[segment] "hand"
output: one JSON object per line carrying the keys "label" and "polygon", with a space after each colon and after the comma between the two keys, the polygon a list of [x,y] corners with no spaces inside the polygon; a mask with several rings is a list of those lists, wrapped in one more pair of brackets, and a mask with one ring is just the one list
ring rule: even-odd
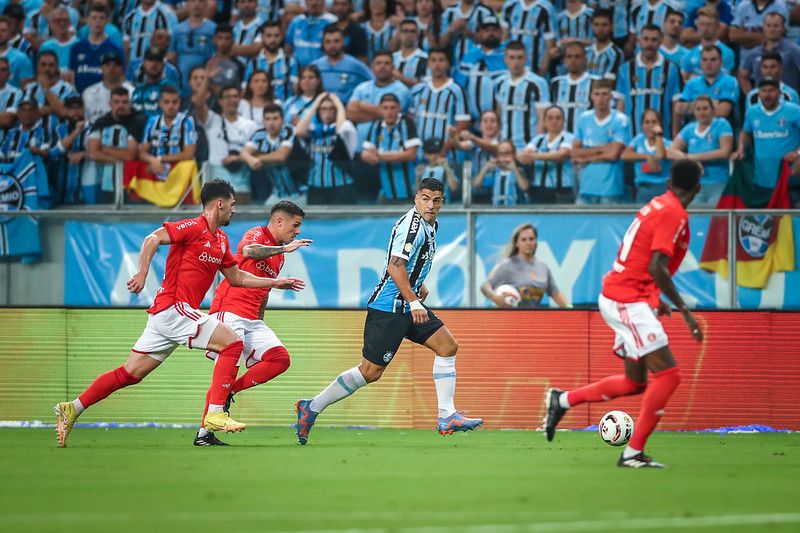
{"label": "hand", "polygon": [[657,125],[652,127],[652,131],[655,136],[663,136],[663,129],[661,128],[662,127]]}
{"label": "hand", "polygon": [[290,253],[296,250],[301,247],[310,246],[313,241],[309,239],[297,239],[283,246],[284,253]]}
{"label": "hand", "polygon": [[38,83],[45,89],[49,89],[53,86],[55,82],[50,79],[48,75],[41,73],[36,77],[37,84]]}
{"label": "hand", "polygon": [[689,328],[692,335],[698,342],[702,342],[703,338],[703,334],[701,329],[699,325],[696,320],[688,309],[682,311],[683,318]]}
{"label": "hand", "polygon": [[289,290],[298,291],[302,290],[305,286],[305,282],[301,279],[288,277],[290,278],[280,278],[275,280],[274,288],[281,289],[285,289]]}
{"label": "hand", "polygon": [[85,120],[80,120],[76,122],[75,125],[74,129],[71,131],[82,131],[85,126]]}
{"label": "hand", "polygon": [[658,160],[651,156],[647,156],[647,162],[649,166],[649,173],[660,173],[662,169],[660,160]]}
{"label": "hand", "polygon": [[256,170],[262,167],[264,163],[264,162],[256,157],[252,157],[254,158],[249,158],[245,161],[252,170]]}
{"label": "hand", "polygon": [[144,289],[147,273],[148,272],[137,272],[127,283],[127,289],[132,293],[137,295]]}
{"label": "hand", "polygon": [[414,324],[421,324],[425,323],[429,321],[428,310],[424,309],[411,310],[412,320]]}
{"label": "hand", "polygon": [[671,317],[671,308],[669,304],[663,300],[659,300],[657,311],[657,316],[664,316]]}
{"label": "hand", "polygon": [[785,154],[783,158],[789,162],[790,163],[794,163],[800,156],[796,151],[793,150]]}
{"label": "hand", "polygon": [[228,155],[222,160],[222,164],[224,165],[228,165],[241,161],[241,157],[238,155]]}
{"label": "hand", "polygon": [[463,31],[466,29],[466,25],[467,21],[466,18],[460,18],[453,22],[448,30],[448,33],[453,33]]}
{"label": "hand", "polygon": [[495,158],[491,158],[487,163],[486,165],[488,169],[496,168],[498,165],[498,160]]}
{"label": "hand", "polygon": [[736,149],[730,156],[730,160],[735,161],[742,160],[744,157],[744,152],[740,150]]}
{"label": "hand", "polygon": [[163,174],[165,170],[163,163],[159,159],[154,159],[148,164],[148,168],[152,174],[157,175]]}
{"label": "hand", "polygon": [[72,153],[68,154],[68,160],[70,164],[77,164],[84,160],[84,152],[78,152],[76,153]]}
{"label": "hand", "polygon": [[395,68],[395,69],[392,70],[392,78],[394,79],[398,79],[403,76],[402,75],[401,71]]}
{"label": "hand", "polygon": [[419,293],[418,292],[419,301],[424,303],[425,300],[429,294],[429,291],[427,287],[423,284],[420,288]]}
{"label": "hand", "polygon": [[512,306],[507,302],[503,296],[499,295],[494,295],[492,299],[492,300],[498,308],[511,308]]}

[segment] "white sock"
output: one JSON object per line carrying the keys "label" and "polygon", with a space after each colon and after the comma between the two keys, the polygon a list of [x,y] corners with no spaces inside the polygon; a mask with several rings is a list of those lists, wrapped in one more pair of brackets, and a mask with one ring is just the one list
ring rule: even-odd
{"label": "white sock", "polygon": [[77,398],[70,403],[72,403],[76,413],[76,415],[79,415],[86,409],[78,398]]}
{"label": "white sock", "polygon": [[627,459],[635,456],[642,452],[642,450],[637,450],[629,446],[626,446],[625,450],[623,452],[623,458]]}
{"label": "white sock", "polygon": [[433,370],[433,375],[438,401],[438,418],[445,418],[455,413],[454,400],[456,381],[455,356],[447,357],[436,355],[434,359]]}
{"label": "white sock", "polygon": [[201,427],[198,432],[197,437],[203,437],[209,434],[213,433],[213,432],[203,427]]}
{"label": "white sock", "polygon": [[351,395],[358,389],[367,385],[367,383],[357,366],[343,372],[312,400],[310,406],[311,410],[320,413],[330,405],[339,401]]}
{"label": "white sock", "polygon": [[562,392],[559,396],[559,404],[561,408],[565,409],[569,409],[570,405],[568,399],[568,393],[566,392]]}
{"label": "white sock", "polygon": [[208,413],[222,412],[224,408],[224,405],[218,404],[209,404]]}

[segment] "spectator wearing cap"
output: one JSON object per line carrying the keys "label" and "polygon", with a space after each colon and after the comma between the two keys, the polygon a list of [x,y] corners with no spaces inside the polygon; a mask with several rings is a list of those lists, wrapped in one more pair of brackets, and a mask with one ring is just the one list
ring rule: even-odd
{"label": "spectator wearing cap", "polygon": [[285,44],[287,54],[295,58],[300,66],[310,64],[316,59],[320,57],[323,39],[323,31],[329,25],[337,21],[336,16],[326,12],[325,0],[304,0],[305,6],[305,12],[292,19],[286,31]]}
{"label": "spectator wearing cap", "polygon": [[413,120],[403,115],[400,99],[394,93],[386,93],[381,96],[378,106],[381,118],[375,120],[370,123],[363,144],[362,161],[374,170],[377,166],[380,186],[379,201],[386,202],[406,202],[414,197],[416,188],[415,163],[420,143]]}
{"label": "spectator wearing cap", "polygon": [[[765,51],[761,58],[759,69],[761,75],[761,79],[768,77],[777,79],[781,79],[782,69],[782,57],[777,51]],[[781,81],[780,84],[780,89],[782,101],[786,101],[800,105],[800,97],[795,89]],[[753,88],[745,97],[746,109],[759,102],[759,88]]]}
{"label": "spectator wearing cap", "polygon": [[751,106],[746,112],[742,131],[739,137],[738,149],[732,155],[733,159],[743,159],[748,148],[752,145],[755,170],[753,181],[756,186],[765,189],[772,190],[776,185],[780,169],[781,162],[784,158],[793,164],[798,158],[798,147],[800,147],[800,106],[781,100],[780,80],[771,77],[762,79],[759,83],[759,104]]}
{"label": "spectator wearing cap", "polygon": [[9,45],[14,48],[27,55],[33,62],[36,51],[31,42],[22,35],[22,31],[24,27],[26,18],[25,13],[25,9],[22,5],[10,3],[5,6],[2,14],[10,19],[10,34]]}
{"label": "spectator wearing cap", "polygon": [[233,85],[240,87],[244,81],[245,66],[233,52],[233,46],[234,42],[232,28],[228,23],[219,23],[214,34],[213,42],[216,53],[210,58],[205,63],[210,76],[210,88],[215,95],[219,94],[222,88]]}
{"label": "spectator wearing cap", "polygon": [[[330,11],[338,20],[334,23],[342,32],[345,44],[345,53],[349,54],[366,63],[368,62],[368,53],[367,34],[364,27],[352,21],[353,5],[352,0],[333,0]],[[363,3],[365,12],[368,9],[369,1]]]}
{"label": "spectator wearing cap", "polygon": [[785,39],[786,29],[785,20],[781,14],[774,12],[764,16],[763,31],[764,39],[762,44],[754,48],[743,58],[738,77],[742,90],[745,94],[749,93],[752,89],[761,80],[760,63],[765,52],[772,51],[779,53],[782,57],[782,73],[780,79],[794,89],[800,88],[800,45]]}
{"label": "spectator wearing cap", "polygon": [[58,64],[60,69],[65,72],[69,70],[70,49],[80,40],[71,30],[69,12],[63,7],[59,7],[51,11],[49,18],[49,26],[52,36],[43,42],[39,49],[40,53],[46,51],[51,51],[55,53],[58,59]]}
{"label": "spectator wearing cap", "polygon": [[188,86],[189,74],[194,66],[204,64],[214,53],[214,45],[213,40],[216,30],[216,24],[205,16],[206,1],[202,0],[189,0],[185,3],[189,13],[189,17],[175,27],[171,41],[168,56],[169,61],[177,66],[181,76],[181,85],[184,95],[189,94]]}
{"label": "spectator wearing cap", "polygon": [[788,8],[784,0],[744,0],[737,3],[735,9],[729,32],[729,43],[738,44],[742,56],[748,51],[762,44],[765,36],[763,30],[766,16],[771,13],[779,13],[785,21],[789,20]]}
{"label": "spectator wearing cap", "polygon": [[49,149],[45,139],[45,132],[42,121],[39,117],[39,108],[36,100],[29,99],[20,101],[17,111],[17,122],[7,133],[0,148],[0,156],[6,160],[12,160],[20,156],[25,150],[29,150],[34,156],[47,157]]}
{"label": "spectator wearing cap", "polygon": [[319,68],[326,90],[336,94],[343,104],[347,105],[355,87],[365,81],[373,79],[373,75],[369,68],[356,58],[344,53],[344,44],[342,32],[335,26],[331,25],[325,28],[323,33],[322,50],[324,55],[311,63]]}
{"label": "spectator wearing cap", "polygon": [[131,97],[133,108],[137,111],[142,113],[148,117],[160,114],[159,104],[161,88],[166,85],[174,85],[165,77],[164,58],[164,52],[157,48],[151,47],[146,51],[142,62],[141,69],[144,79],[136,83]]}
{"label": "spectator wearing cap", "polygon": [[[104,57],[114,54],[121,60],[124,56],[124,51],[105,34],[105,28],[109,20],[109,12],[106,4],[94,3],[90,7],[89,15],[87,19],[89,30],[88,36],[79,40],[70,51],[69,69],[71,73],[71,81],[80,95],[91,85],[98,83],[103,77],[102,61]],[[84,98],[85,104],[89,105],[90,101]]]}
{"label": "spectator wearing cap", "polygon": [[418,22],[413,18],[406,18],[400,23],[398,37],[399,49],[393,53],[393,61],[395,68],[394,77],[410,88],[417,84],[430,74],[427,68],[428,54],[419,47],[420,33]]}
{"label": "spectator wearing cap", "polygon": [[[158,0],[140,0],[134,9],[125,16],[122,22],[122,28],[124,36],[124,45],[128,60],[130,61],[142,58],[154,31],[158,29],[165,29],[173,34],[173,46],[177,35],[178,18],[175,13],[169,6]],[[213,29],[207,36],[209,46]],[[195,3],[199,0],[191,0]],[[187,7],[191,4],[187,2]]]}
{"label": "spectator wearing cap", "polygon": [[501,43],[502,31],[496,17],[486,17],[482,21],[475,35],[475,41],[479,45],[466,53],[455,71],[454,76],[456,83],[466,88],[469,113],[474,121],[478,121],[482,113],[493,107],[494,84],[498,76],[507,71],[507,67],[505,63],[505,46]]}
{"label": "spectator wearing cap", "polygon": [[36,70],[36,81],[29,83],[25,88],[23,98],[36,100],[39,105],[41,115],[48,115],[52,113],[60,117],[63,113],[63,105],[66,97],[77,94],[74,86],[60,78],[60,73],[58,65],[58,59],[55,53],[51,51],[41,51],[37,57]]}
{"label": "spectator wearing cap", "polygon": [[85,89],[82,95],[85,104],[86,118],[90,123],[110,111],[109,106],[111,91],[118,87],[123,87],[132,94],[134,89],[132,85],[125,80],[121,56],[114,52],[109,52],[101,58],[101,64],[102,76],[101,80]]}
{"label": "spectator wearing cap", "polygon": [[295,86],[298,82],[298,62],[282,48],[283,33],[279,22],[267,22],[261,30],[261,51],[247,64],[245,72],[245,79],[250,80],[253,72],[260,70],[268,73],[275,97],[285,104],[295,93]]}
{"label": "spectator wearing cap", "polygon": [[433,178],[443,183],[445,203],[457,198],[457,194],[460,189],[460,183],[448,161],[445,151],[445,144],[443,140],[435,137],[431,137],[422,142],[422,161],[417,165],[416,172],[416,183],[427,178]]}
{"label": "spectator wearing cap", "polygon": [[[162,77],[169,83],[176,86],[180,85],[180,74],[174,65],[166,61],[166,53],[169,47],[170,41],[170,34],[164,29],[154,31],[148,50],[153,49],[157,52],[149,55],[152,58],[160,57],[163,72]],[[126,74],[126,79],[134,85],[137,85],[145,82],[147,77],[144,71],[144,58],[130,61]],[[148,56],[147,51],[144,56]]]}
{"label": "spectator wearing cap", "polygon": [[692,114],[692,105],[697,96],[704,94],[710,96],[714,102],[715,116],[733,119],[733,112],[739,102],[739,87],[735,77],[722,72],[722,58],[721,51],[716,45],[704,47],[701,53],[701,68],[702,74],[689,80],[679,97],[679,101],[675,105],[675,115],[674,122],[676,126],[682,123],[685,116]]}
{"label": "spectator wearing cap", "polygon": [[22,99],[23,92],[9,83],[10,71],[10,66],[7,58],[0,58],[0,145],[4,139],[9,128],[13,126],[16,120],[16,114],[18,106]]}
{"label": "spectator wearing cap", "polygon": [[42,43],[52,35],[52,29],[49,25],[50,16],[55,9],[62,8],[67,9],[73,33],[79,25],[80,21],[80,15],[76,9],[68,5],[65,6],[63,0],[44,0],[39,7],[27,13],[24,28],[22,32],[25,38],[29,40],[35,49],[39,49]]}
{"label": "spectator wearing cap", "polygon": [[718,38],[719,16],[714,8],[706,7],[698,12],[695,24],[700,43],[692,48],[680,64],[682,75],[685,82],[701,73],[701,54],[704,46],[716,46],[721,49],[723,71],[728,74],[734,74],[736,57],[733,51]]}
{"label": "spectator wearing cap", "polygon": [[11,31],[13,23],[9,17],[5,16],[0,16],[0,57],[6,58],[9,63],[11,72],[10,73],[9,83],[15,87],[19,88],[33,78],[33,66],[30,58],[24,53],[10,45]]}

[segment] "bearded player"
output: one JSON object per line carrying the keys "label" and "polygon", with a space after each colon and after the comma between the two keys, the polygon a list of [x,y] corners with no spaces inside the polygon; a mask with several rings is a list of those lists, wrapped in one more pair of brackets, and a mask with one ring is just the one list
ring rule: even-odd
{"label": "bearded player", "polygon": [[60,403],[55,406],[58,447],[66,447],[68,437],[79,415],[87,408],[104,399],[117,390],[137,383],[163,363],[179,344],[192,348],[212,350],[219,354],[208,396],[212,405],[204,421],[205,426],[224,432],[241,431],[246,425],[232,419],[222,409],[237,368],[244,345],[233,330],[221,320],[197,310],[219,270],[232,286],[267,289],[276,288],[298,290],[304,288],[304,281],[294,278],[272,279],[257,276],[239,269],[229,247],[228,237],[220,228],[228,225],[235,212],[234,190],[227,181],[216,179],[203,184],[201,195],[203,211],[200,217],[165,223],[145,238],[140,251],[138,272],[127,282],[128,290],[137,295],[144,287],[152,259],[160,245],[170,245],[164,278],[153,304],[148,311],[147,325],[133,347],[126,363],[97,377],[88,388],[73,401]]}
{"label": "bearded player", "polygon": [[[226,279],[217,288],[209,313],[214,317],[230,326],[245,345],[239,363],[247,368],[246,372],[233,383],[223,410],[228,413],[235,394],[273,379],[287,370],[290,364],[289,353],[273,331],[263,321],[270,289],[233,287]],[[263,278],[277,278],[284,264],[284,254],[312,244],[310,239],[293,240],[299,233],[306,213],[299,207],[290,201],[280,201],[271,208],[268,224],[252,228],[246,232],[239,244],[235,258],[240,269]],[[215,436],[212,430],[202,425],[193,443],[195,446],[226,445]],[[211,350],[206,356],[216,361],[219,355]],[[209,404],[207,399],[206,410]]]}
{"label": "bearded player", "polygon": [[[659,297],[661,292],[677,307],[695,339],[702,342],[702,331],[675,287],[672,277],[680,265],[688,248],[690,236],[686,209],[700,189],[699,180],[704,171],[698,162],[681,159],[672,165],[667,193],[653,199],[641,209],[626,232],[611,271],[604,278],[598,304],[602,317],[615,334],[614,353],[624,359],[625,373],[611,376],[569,392],[554,388],[549,389],[545,397],[546,415],[544,428],[549,442],[553,439],[558,422],[570,408],[588,402],[606,401],[617,397],[644,393],[640,415],[630,442],[619,458],[618,466],[633,468],[664,468],[663,464],[656,462],[644,454],[645,445],[664,412],[667,402],[680,383],[680,371],[668,344],[668,340],[658,316],[672,314],[669,305]],[[647,383],[647,371],[653,375],[651,385]]]}

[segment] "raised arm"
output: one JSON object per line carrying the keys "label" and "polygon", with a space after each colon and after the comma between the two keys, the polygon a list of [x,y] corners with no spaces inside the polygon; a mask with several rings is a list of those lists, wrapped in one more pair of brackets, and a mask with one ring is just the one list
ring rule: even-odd
{"label": "raised arm", "polygon": [[258,244],[256,243],[245,245],[242,250],[243,256],[250,259],[264,259],[282,253],[290,253],[301,247],[308,246],[314,241],[308,239],[301,239],[295,240],[288,244],[277,246],[273,246]]}

